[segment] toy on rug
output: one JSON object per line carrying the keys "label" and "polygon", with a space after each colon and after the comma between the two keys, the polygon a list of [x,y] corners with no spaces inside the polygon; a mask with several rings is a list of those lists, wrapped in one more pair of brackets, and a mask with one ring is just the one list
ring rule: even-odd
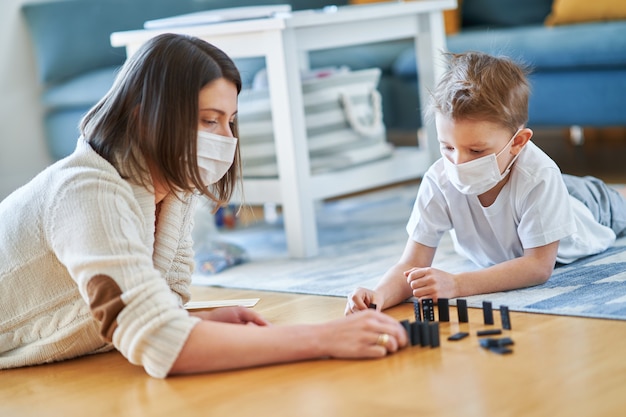
{"label": "toy on rug", "polygon": [[218,209],[214,215],[207,204],[200,203],[196,211],[193,234],[194,248],[195,272],[200,274],[209,275],[214,275],[232,266],[240,264],[249,260],[249,257],[245,249],[238,245],[224,240],[220,234],[219,229],[224,227],[231,229],[236,228],[236,215],[234,207],[230,206]]}

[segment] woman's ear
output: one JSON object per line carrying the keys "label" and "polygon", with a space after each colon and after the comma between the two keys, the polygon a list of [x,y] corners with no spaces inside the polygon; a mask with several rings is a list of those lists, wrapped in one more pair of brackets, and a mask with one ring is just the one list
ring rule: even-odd
{"label": "woman's ear", "polygon": [[533,131],[529,128],[522,128],[517,134],[514,139],[513,143],[511,147],[511,152],[513,155],[517,155],[530,140],[533,135]]}

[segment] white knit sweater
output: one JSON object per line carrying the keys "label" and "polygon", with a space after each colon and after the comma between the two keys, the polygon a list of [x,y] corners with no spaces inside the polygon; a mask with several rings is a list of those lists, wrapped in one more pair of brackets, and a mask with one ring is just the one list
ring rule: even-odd
{"label": "white knit sweater", "polygon": [[193,261],[191,234],[194,200],[193,195],[169,196],[163,201],[156,232],[154,194],[121,178],[116,169],[96,153],[81,139],[72,155],[47,168],[30,182],[0,202],[0,369],[45,363],[116,348],[133,364],[142,365],[148,374],[161,378],[167,375],[197,319],[189,316],[182,306],[188,300]]}

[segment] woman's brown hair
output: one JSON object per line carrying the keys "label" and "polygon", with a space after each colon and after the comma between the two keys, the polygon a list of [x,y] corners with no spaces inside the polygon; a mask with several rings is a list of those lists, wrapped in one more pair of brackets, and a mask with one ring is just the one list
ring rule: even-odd
{"label": "woman's brown hair", "polygon": [[[219,205],[223,205],[231,198],[241,171],[239,144],[236,151],[234,162],[225,176],[216,183],[207,187],[202,182],[197,163],[197,142],[199,111],[199,94],[201,89],[213,81],[222,78],[234,83],[238,94],[241,90],[241,80],[239,72],[233,62],[223,51],[200,39],[179,34],[162,34],[151,39],[126,61],[109,92],[86,115],[80,123],[81,133],[95,151],[114,166],[124,178],[149,188],[151,182],[147,162],[158,170],[170,190],[193,192],[197,190]],[[233,126],[233,136],[238,137],[237,122]]]}

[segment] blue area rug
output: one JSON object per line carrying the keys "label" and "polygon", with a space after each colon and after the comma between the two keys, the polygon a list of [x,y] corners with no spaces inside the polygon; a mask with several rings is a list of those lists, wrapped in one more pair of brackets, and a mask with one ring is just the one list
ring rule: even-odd
{"label": "blue area rug", "polygon": [[[346,297],[356,286],[373,287],[385,271],[399,259],[407,239],[405,225],[411,210],[418,185],[409,185],[324,203],[317,206],[318,234],[320,246],[319,256],[311,259],[288,259],[284,231],[282,223],[271,224],[259,223],[250,227],[220,232],[220,240],[244,248],[248,260],[240,265],[230,267],[217,274],[196,273],[193,278],[193,284],[248,289]],[[467,297],[469,307],[480,307],[484,300],[492,301],[494,309],[506,304],[510,310],[562,315],[626,320],[626,238],[621,238],[606,252],[580,260],[570,265],[557,267],[548,282],[542,285],[518,290]],[[450,237],[446,235],[437,251],[434,266],[452,272],[477,269],[471,262],[455,253]]]}

